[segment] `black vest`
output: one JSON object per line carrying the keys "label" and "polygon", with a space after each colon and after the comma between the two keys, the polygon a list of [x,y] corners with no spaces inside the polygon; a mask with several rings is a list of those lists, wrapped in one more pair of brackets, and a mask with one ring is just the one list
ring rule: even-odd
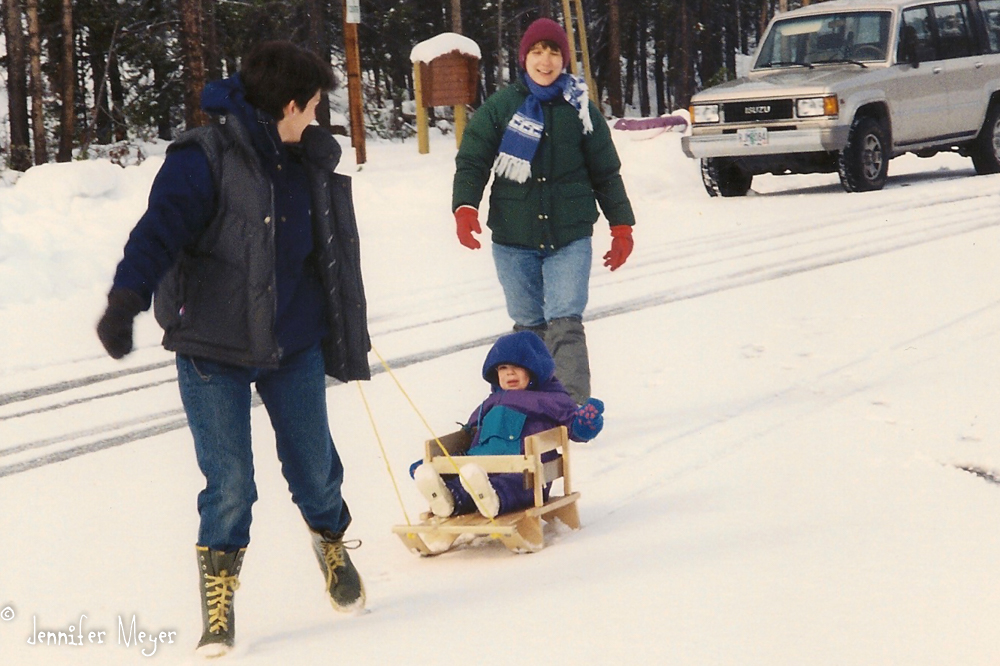
{"label": "black vest", "polygon": [[[209,162],[217,192],[215,216],[192,249],[187,247],[156,288],[154,306],[155,317],[164,330],[163,344],[166,350],[241,366],[273,368],[280,364],[280,352],[274,333],[276,296],[273,188],[243,126],[234,118],[225,123],[191,130],[174,142],[169,149],[194,144],[200,147]],[[342,381],[371,378],[367,357],[370,346],[357,231],[349,177],[334,173],[341,147],[327,131],[313,125],[304,132],[301,144],[312,196],[314,247],[316,263],[326,296],[326,314],[329,334],[323,342],[326,373]]]}

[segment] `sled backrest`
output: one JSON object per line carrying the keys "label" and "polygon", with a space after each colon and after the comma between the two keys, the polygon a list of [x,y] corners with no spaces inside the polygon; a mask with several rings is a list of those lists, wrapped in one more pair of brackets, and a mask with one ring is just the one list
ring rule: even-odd
{"label": "sled backrest", "polygon": [[441,450],[442,445],[449,455],[463,455],[467,452],[471,444],[472,433],[463,429],[440,437],[440,447],[437,439],[425,440],[425,454],[424,458],[425,462],[429,462],[435,457],[444,455]]}
{"label": "sled backrest", "polygon": [[[569,447],[568,432],[566,426],[559,426],[525,438],[525,457],[531,459],[536,465],[535,482],[534,486],[536,507],[543,503],[542,496],[542,490],[544,486],[559,478],[563,479],[563,495],[569,495],[572,491],[571,486],[569,460]],[[550,452],[556,452],[560,454],[549,461],[550,456],[544,455]]]}

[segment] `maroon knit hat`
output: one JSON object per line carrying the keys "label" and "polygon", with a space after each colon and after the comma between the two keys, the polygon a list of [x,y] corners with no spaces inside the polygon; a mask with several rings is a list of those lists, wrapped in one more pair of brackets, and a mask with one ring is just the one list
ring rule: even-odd
{"label": "maroon knit hat", "polygon": [[532,46],[541,41],[549,41],[558,45],[563,58],[563,69],[566,70],[570,62],[571,55],[567,37],[563,28],[553,20],[546,18],[540,18],[532,23],[525,32],[520,43],[519,52],[519,64],[522,70],[525,69],[527,55]]}

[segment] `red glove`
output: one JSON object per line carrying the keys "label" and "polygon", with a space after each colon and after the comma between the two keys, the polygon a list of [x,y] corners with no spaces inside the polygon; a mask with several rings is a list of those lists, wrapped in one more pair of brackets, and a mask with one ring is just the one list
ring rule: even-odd
{"label": "red glove", "polygon": [[458,239],[462,245],[470,249],[477,249],[481,247],[480,243],[473,235],[473,233],[481,233],[481,227],[478,218],[478,210],[468,205],[462,205],[454,212]]}
{"label": "red glove", "polygon": [[632,227],[628,225],[616,225],[610,227],[612,238],[611,249],[603,257],[605,267],[609,267],[612,272],[623,265],[633,250],[634,243],[632,237]]}

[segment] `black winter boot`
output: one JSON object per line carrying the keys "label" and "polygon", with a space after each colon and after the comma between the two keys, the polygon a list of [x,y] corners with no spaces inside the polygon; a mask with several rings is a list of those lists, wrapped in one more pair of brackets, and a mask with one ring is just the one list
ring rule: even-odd
{"label": "black winter boot", "polygon": [[203,633],[196,649],[197,654],[207,657],[217,657],[226,654],[233,646],[235,634],[235,622],[233,606],[233,595],[239,584],[238,577],[246,549],[231,552],[213,551],[206,547],[197,546],[202,607]]}
{"label": "black winter boot", "polygon": [[364,586],[359,574],[353,564],[347,551],[358,548],[362,543],[358,540],[352,541],[347,544],[343,541],[343,534],[334,534],[328,531],[321,533],[310,530],[315,554],[326,580],[326,589],[334,609],[340,612],[358,613],[364,610],[366,599]]}
{"label": "black winter boot", "polygon": [[553,357],[556,367],[555,375],[563,384],[573,399],[581,406],[591,397],[591,382],[589,358],[584,327],[580,319],[573,317],[553,319],[548,323],[544,338],[546,345]]}
{"label": "black winter boot", "polygon": [[516,323],[513,327],[513,332],[529,331],[534,333],[544,341],[548,324],[543,323],[543,324],[536,326],[524,326]]}

